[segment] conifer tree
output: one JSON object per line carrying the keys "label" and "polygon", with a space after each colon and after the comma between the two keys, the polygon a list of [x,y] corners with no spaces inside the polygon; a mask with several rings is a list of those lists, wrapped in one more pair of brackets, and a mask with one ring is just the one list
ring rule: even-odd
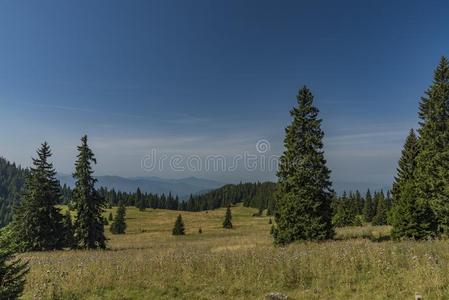
{"label": "conifer tree", "polygon": [[102,214],[105,206],[105,199],[99,195],[95,188],[95,184],[96,180],[93,176],[92,163],[97,163],[94,154],[87,144],[87,137],[86,135],[81,138],[81,145],[77,147],[78,151],[77,160],[75,164],[75,171],[73,175],[76,181],[73,193],[73,198],[77,214],[74,224],[75,238],[77,247],[91,249],[99,248],[103,249],[106,248],[106,239],[104,235],[104,227]]}
{"label": "conifer tree", "polygon": [[174,229],[173,227],[172,234],[175,235],[185,235],[185,231],[184,222],[183,222],[181,214],[179,214],[175,222]]}
{"label": "conifer tree", "polygon": [[313,95],[306,86],[299,90],[297,97],[297,106],[292,109],[290,113],[293,119],[292,123],[286,128],[286,134],[284,142],[285,151],[281,157],[278,174],[277,199],[277,211],[275,215],[276,227],[273,233],[275,243],[282,244],[289,243],[296,240],[320,240],[332,238],[334,232],[331,220],[332,216],[331,207],[331,201],[333,193],[330,180],[330,171],[326,166],[322,141],[324,134],[321,128],[321,121],[318,117],[318,109],[313,106]]}
{"label": "conifer tree", "polygon": [[125,220],[126,214],[126,210],[125,205],[121,201],[120,204],[117,210],[115,218],[110,227],[110,229],[111,233],[116,234],[124,234],[126,230],[127,225]]}
{"label": "conifer tree", "polygon": [[381,192],[375,193],[375,202],[377,203],[376,208],[376,213],[372,220],[372,224],[375,225],[386,225],[387,223],[387,205],[383,191],[379,191]]}
{"label": "conifer tree", "polygon": [[62,216],[59,209],[54,206],[59,203],[61,197],[59,181],[56,178],[56,172],[54,169],[53,164],[48,161],[52,154],[48,144],[45,141],[37,151],[37,158],[33,159],[33,165],[26,179],[22,202],[16,212],[12,227],[17,244],[21,245],[21,251],[41,251],[59,249],[65,246],[64,243]]}
{"label": "conifer tree", "polygon": [[419,152],[418,145],[418,140],[413,130],[411,130],[407,138],[403,148],[401,157],[398,164],[397,173],[393,186],[392,192],[393,196],[393,206],[390,213],[390,222],[393,227],[391,236],[395,239],[407,238],[420,239],[435,236],[436,230],[436,221],[432,211],[427,201],[417,201],[415,176],[416,166],[416,158]]}
{"label": "conifer tree", "polygon": [[373,201],[370,190],[368,189],[366,194],[364,203],[363,212],[363,217],[366,223],[367,222],[371,222],[374,214],[373,207]]}
{"label": "conifer tree", "polygon": [[419,152],[416,158],[416,184],[417,202],[425,206],[429,204],[436,218],[437,226],[437,235],[449,235],[449,186],[448,182],[449,174],[449,61],[444,57],[442,57],[438,66],[434,73],[433,83],[428,89],[425,96],[421,99],[419,115],[420,119],[419,138],[418,142]]}
{"label": "conifer tree", "polygon": [[233,227],[232,220],[232,215],[231,210],[229,204],[226,211],[225,218],[223,224],[223,228],[230,229],[234,228]]}
{"label": "conifer tree", "polygon": [[14,260],[13,255],[11,250],[0,248],[0,299],[11,300],[18,299],[21,295],[23,291],[25,282],[25,277],[28,272],[28,263],[23,263],[20,259]]}
{"label": "conifer tree", "polygon": [[357,207],[353,205],[354,203],[347,197],[347,193],[345,191],[341,198],[335,197],[335,200],[333,202],[333,210],[335,213],[332,219],[333,224],[337,227],[350,226],[360,225],[357,218]]}
{"label": "conifer tree", "polygon": [[409,134],[406,139],[401,155],[401,157],[398,163],[397,174],[394,179],[392,187],[392,191],[393,203],[400,200],[400,193],[403,188],[403,185],[408,181],[414,179],[414,174],[416,167],[416,157],[418,153],[418,139],[413,129],[410,129]]}
{"label": "conifer tree", "polygon": [[358,215],[362,215],[363,214],[364,200],[359,191],[357,189],[354,195],[355,203],[356,201],[357,213]]}
{"label": "conifer tree", "polygon": [[144,211],[146,207],[145,202],[145,200],[142,195],[140,188],[137,188],[136,195],[135,205],[140,211]]}

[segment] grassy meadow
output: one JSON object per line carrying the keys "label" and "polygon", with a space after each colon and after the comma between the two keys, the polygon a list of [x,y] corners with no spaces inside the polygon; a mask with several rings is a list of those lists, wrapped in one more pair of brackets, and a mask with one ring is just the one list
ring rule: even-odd
{"label": "grassy meadow", "polygon": [[[268,217],[251,217],[258,210],[236,206],[232,210],[235,229],[227,230],[221,228],[225,209],[206,212],[182,212],[186,228],[186,236],[172,236],[171,231],[178,212],[173,211],[148,209],[142,213],[130,206],[127,210],[128,231],[125,235],[111,235],[107,226],[109,250],[103,251],[61,251],[38,253],[28,253],[21,255],[30,262],[31,270],[27,277],[27,282],[23,299],[233,299],[263,299],[268,292],[280,292],[287,295],[292,299],[414,299],[416,292],[422,294],[425,299],[449,299],[449,241],[395,242],[388,240],[389,227],[351,227],[338,229],[335,241],[316,243],[295,243],[286,247],[273,247]],[[201,227],[203,234],[197,233]]]}

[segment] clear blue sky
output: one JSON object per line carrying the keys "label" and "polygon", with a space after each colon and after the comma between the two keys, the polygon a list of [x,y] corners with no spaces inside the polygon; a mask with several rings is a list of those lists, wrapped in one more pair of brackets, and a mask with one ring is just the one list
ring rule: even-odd
{"label": "clear blue sky", "polygon": [[324,122],[326,155],[335,183],[348,185],[367,184],[374,187],[388,185],[393,177],[403,141],[410,127],[416,127],[418,102],[431,80],[433,70],[441,55],[449,55],[449,5],[447,1],[319,1],[110,1],[0,1],[0,155],[27,166],[40,142],[47,140],[53,148],[55,166],[62,173],[72,172],[76,144],[82,134],[87,133],[98,158],[97,174],[102,175],[181,177],[193,175],[227,181],[275,179],[274,173],[266,171],[202,172],[175,172],[167,168],[161,171],[147,172],[141,168],[141,158],[155,147],[162,153],[203,156],[210,154],[231,156],[248,151],[254,152],[257,140],[266,139],[271,143],[270,154],[281,154],[284,128],[290,120],[288,112],[295,103],[295,96],[299,87],[306,83],[313,91]]}

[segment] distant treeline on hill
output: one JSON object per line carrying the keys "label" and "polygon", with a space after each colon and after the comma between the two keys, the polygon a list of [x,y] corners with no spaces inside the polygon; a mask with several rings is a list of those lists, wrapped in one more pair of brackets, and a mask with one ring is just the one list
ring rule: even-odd
{"label": "distant treeline on hill", "polygon": [[[170,193],[166,195],[162,194],[142,193],[139,188],[135,193],[122,192],[108,189],[103,187],[98,189],[99,194],[105,198],[107,203],[111,206],[117,206],[121,201],[127,206],[135,206],[141,209],[149,208],[188,211],[199,211],[210,210],[226,206],[231,204],[242,203],[244,206],[257,208],[261,211],[267,209],[269,214],[274,211],[274,193],[276,184],[272,182],[259,183],[251,183],[229,184],[219,188],[200,195],[192,195],[186,200],[182,200]],[[71,189],[65,185],[62,187],[63,199],[63,203],[70,205],[71,199]]]}

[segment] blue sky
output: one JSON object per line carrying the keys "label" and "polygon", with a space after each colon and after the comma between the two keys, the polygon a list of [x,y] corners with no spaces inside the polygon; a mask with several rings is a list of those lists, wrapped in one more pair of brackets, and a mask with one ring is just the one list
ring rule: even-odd
{"label": "blue sky", "polygon": [[300,86],[307,84],[314,92],[326,135],[325,150],[334,181],[339,185],[380,187],[391,183],[404,139],[410,127],[416,127],[419,98],[430,83],[433,70],[441,55],[449,55],[449,3],[441,1],[323,1],[105,1],[0,1],[0,155],[27,166],[40,142],[47,140],[53,148],[55,167],[62,173],[72,172],[76,146],[82,134],[87,133],[99,162],[96,169],[98,175],[182,177],[194,175],[228,182],[275,179],[274,171],[238,169],[234,171],[218,172],[202,170],[176,171],[171,168],[148,171],[141,168],[142,158],[154,148],[161,154],[188,156],[224,155],[228,158],[247,152],[255,153],[257,140],[266,139],[271,145],[268,156],[281,154],[284,128],[290,121],[289,110],[295,103],[295,95]]}

